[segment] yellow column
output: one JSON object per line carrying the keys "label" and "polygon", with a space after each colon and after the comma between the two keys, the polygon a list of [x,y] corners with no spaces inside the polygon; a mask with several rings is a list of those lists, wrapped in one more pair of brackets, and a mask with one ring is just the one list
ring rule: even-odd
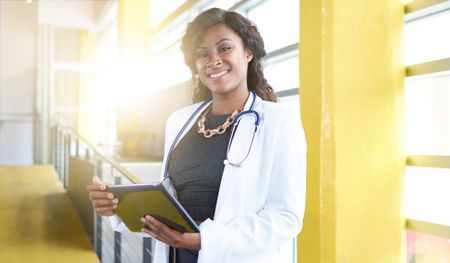
{"label": "yellow column", "polygon": [[145,57],[148,49],[150,26],[150,0],[119,0],[119,36],[121,56],[123,60],[142,60],[144,55]]}
{"label": "yellow column", "polygon": [[308,143],[307,204],[303,231],[299,237],[298,248],[298,262],[368,263],[372,262],[395,263],[403,262],[403,221],[401,209],[404,157],[402,152],[403,114],[403,90],[404,72],[402,62],[403,5],[400,0],[361,1],[357,0],[301,0],[300,40],[301,112]]}
{"label": "yellow column", "polygon": [[141,121],[140,119],[142,107],[139,94],[145,94],[144,90],[149,89],[148,72],[149,51],[150,15],[150,0],[119,0],[119,21],[118,19],[119,33],[120,61],[121,66],[120,69],[122,76],[121,86],[118,93],[123,95],[119,97],[118,106],[118,116],[117,120],[118,126],[118,135],[124,144],[124,150],[129,155],[133,155],[137,154],[137,136],[136,131],[140,130]]}

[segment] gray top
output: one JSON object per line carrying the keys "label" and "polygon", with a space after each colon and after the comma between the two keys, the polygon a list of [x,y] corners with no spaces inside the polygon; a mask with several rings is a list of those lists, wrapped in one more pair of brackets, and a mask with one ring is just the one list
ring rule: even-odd
{"label": "gray top", "polygon": [[[206,138],[197,132],[197,121],[182,139],[175,148],[169,161],[169,175],[172,183],[176,191],[178,200],[195,221],[203,221],[209,218],[213,219],[216,202],[224,167],[223,161],[226,159],[226,150],[232,127],[229,127],[225,133],[221,135],[217,135],[210,138]],[[205,125],[207,129],[215,128],[224,122],[229,115],[212,115],[208,114],[205,121]]]}
{"label": "gray top", "polygon": [[[176,191],[178,200],[194,220],[202,222],[208,218],[213,219],[221,180],[224,168],[223,162],[226,157],[226,152],[229,138],[230,138],[232,126],[228,127],[227,131],[223,134],[207,138],[197,132],[197,121],[176,146],[169,161],[169,176]],[[176,262],[197,262],[197,251],[181,249],[177,249],[177,258]],[[224,123],[226,119],[229,115],[213,115],[207,114],[205,124],[206,129],[213,129]],[[172,248],[170,256],[172,263]]]}

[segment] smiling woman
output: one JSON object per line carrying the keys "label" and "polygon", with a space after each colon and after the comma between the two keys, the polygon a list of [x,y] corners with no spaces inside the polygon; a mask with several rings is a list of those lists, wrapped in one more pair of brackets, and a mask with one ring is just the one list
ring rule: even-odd
{"label": "smiling woman", "polygon": [[206,32],[202,42],[196,50],[197,55],[196,66],[196,73],[200,80],[208,87],[213,96],[234,96],[240,93],[246,97],[248,92],[246,79],[247,71],[247,64],[252,60],[252,53],[249,49],[245,48],[239,36],[223,24],[219,24],[212,27]]}
{"label": "smiling woman", "polygon": [[[207,87],[206,78],[203,78],[207,69],[210,74],[224,73],[217,70],[224,69],[235,75],[239,72],[244,72],[246,76],[235,76],[234,85],[242,84],[246,88],[250,90],[254,90],[262,99],[270,101],[276,101],[276,97],[271,86],[267,82],[264,76],[261,60],[266,54],[263,41],[256,26],[249,20],[234,12],[228,12],[215,8],[201,14],[189,25],[187,31],[182,40],[181,48],[184,54],[185,62],[190,69],[194,77],[198,76],[202,81],[197,83],[197,85],[194,96],[194,101],[201,101],[211,97],[211,92]],[[243,68],[234,68],[229,64],[224,64],[222,60],[226,60],[225,63],[232,59],[234,67],[245,67]],[[247,81],[243,81],[242,77],[245,77]]]}
{"label": "smiling woman", "polygon": [[[305,198],[306,145],[300,120],[293,110],[276,103],[276,96],[264,76],[261,60],[265,55],[264,43],[255,25],[239,13],[213,8],[202,13],[189,23],[181,45],[185,61],[196,81],[194,104],[178,110],[171,115],[166,125],[166,144],[161,178],[194,220],[199,223],[200,233],[180,233],[147,214],[142,219],[143,231],[156,239],[154,262],[293,262],[293,241],[302,228]],[[94,207],[99,214],[112,215],[116,206],[120,206],[120,200],[108,192],[104,183],[97,179],[88,187]],[[112,219],[121,224],[114,226],[119,230],[123,225],[120,220]]]}

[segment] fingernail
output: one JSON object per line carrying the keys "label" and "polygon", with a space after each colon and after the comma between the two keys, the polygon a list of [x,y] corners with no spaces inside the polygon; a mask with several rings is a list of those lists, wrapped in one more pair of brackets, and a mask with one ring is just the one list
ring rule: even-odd
{"label": "fingernail", "polygon": [[145,218],[141,218],[141,222],[145,223],[146,222]]}
{"label": "fingernail", "polygon": [[112,202],[116,204],[120,203],[118,202],[120,201],[116,198],[117,199],[113,199]]}
{"label": "fingernail", "polygon": [[152,218],[151,216],[147,215],[146,214],[146,219],[149,220],[153,219]]}
{"label": "fingernail", "polygon": [[113,209],[117,209],[118,206],[117,205],[113,205]]}
{"label": "fingernail", "polygon": [[114,197],[112,193],[109,193],[108,196],[109,199],[113,199]]}
{"label": "fingernail", "polygon": [[106,185],[101,185],[100,188],[102,190],[106,190]]}

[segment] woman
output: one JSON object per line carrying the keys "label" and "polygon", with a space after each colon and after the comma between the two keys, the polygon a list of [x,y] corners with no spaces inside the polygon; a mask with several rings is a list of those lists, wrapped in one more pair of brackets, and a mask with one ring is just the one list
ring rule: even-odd
{"label": "woman", "polygon": [[[305,194],[306,147],[300,121],[295,113],[276,103],[276,96],[264,77],[261,60],[265,53],[263,41],[256,27],[248,20],[237,13],[214,8],[201,13],[189,24],[181,46],[187,65],[191,70],[197,85],[194,94],[194,104],[174,112],[166,123],[166,144],[163,165],[162,180],[169,178],[179,201],[200,225],[200,233],[181,233],[171,229],[148,215],[141,219],[145,227],[141,230],[157,239],[155,255],[155,262],[219,262],[275,262],[292,261],[292,241],[301,230],[304,210]],[[98,214],[111,216],[119,201],[110,193],[102,182],[96,178],[88,187],[93,204]]]}

